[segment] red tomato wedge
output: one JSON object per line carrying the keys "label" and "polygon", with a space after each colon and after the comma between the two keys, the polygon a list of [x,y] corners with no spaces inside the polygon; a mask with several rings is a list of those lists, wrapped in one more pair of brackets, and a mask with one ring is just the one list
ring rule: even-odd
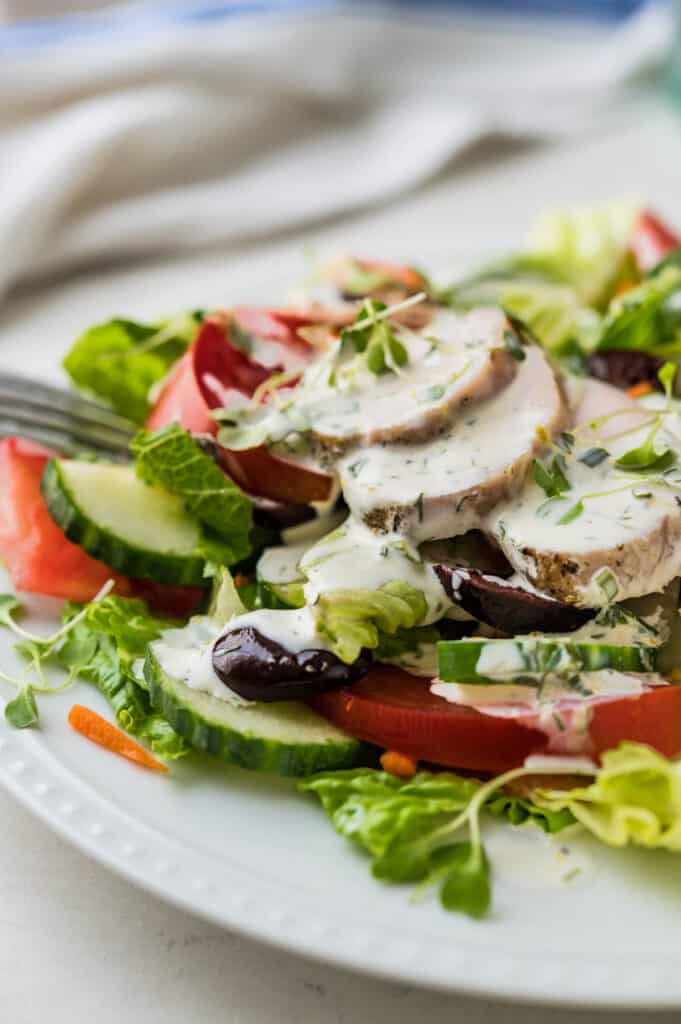
{"label": "red tomato wedge", "polygon": [[0,557],[7,567],[18,590],[35,592],[50,596],[78,601],[91,600],[109,578],[116,580],[116,592],[123,595],[130,592],[129,581],[89,555],[66,537],[50,517],[40,490],[41,479],[46,463],[57,454],[33,442],[17,438],[7,438],[0,443]]}
{"label": "red tomato wedge", "polygon": [[[430,693],[429,681],[388,666],[376,666],[355,686],[318,694],[308,702],[325,717],[354,736],[381,747],[409,755],[418,760],[471,771],[500,772],[519,765],[531,754],[547,753],[548,741],[546,733],[536,727],[536,715],[520,711],[515,717],[498,717],[446,701]],[[650,689],[641,695],[594,702],[589,727],[589,754],[596,756],[626,740],[646,743],[670,758],[681,754],[681,685]]]}
{"label": "red tomato wedge", "polygon": [[650,211],[645,210],[640,213],[630,245],[639,271],[645,272],[651,269],[661,260],[671,252],[681,247],[681,237],[671,229],[654,214]]}
{"label": "red tomato wedge", "polygon": [[[224,316],[207,319],[189,350],[172,371],[147,421],[148,429],[157,429],[172,422],[178,422],[187,429],[196,432],[216,434],[217,424],[210,414],[212,409],[229,406],[232,391],[249,396],[280,367],[266,367],[252,359],[230,342],[228,335],[228,320]],[[276,457],[262,447],[239,452],[222,449],[223,466],[234,480],[249,493],[274,500],[304,504],[329,498],[334,481],[329,476]],[[283,325],[279,325],[288,340],[282,343],[288,344],[291,334]],[[294,340],[295,346],[304,347],[304,342]]]}

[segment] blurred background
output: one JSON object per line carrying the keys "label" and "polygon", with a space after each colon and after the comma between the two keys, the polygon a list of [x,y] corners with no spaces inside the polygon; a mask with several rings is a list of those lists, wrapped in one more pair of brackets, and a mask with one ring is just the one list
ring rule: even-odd
{"label": "blurred background", "polygon": [[[373,207],[387,209],[444,177],[455,189],[459,176],[483,165],[501,166],[527,147],[566,146],[645,119],[651,103],[667,103],[671,97],[678,5],[670,0],[504,0],[363,3],[356,0],[172,0],[165,2],[108,3],[104,0],[0,0],[0,296],[30,279],[76,269],[218,245],[244,247],[334,222]],[[612,193],[619,192],[619,169],[612,167]]]}

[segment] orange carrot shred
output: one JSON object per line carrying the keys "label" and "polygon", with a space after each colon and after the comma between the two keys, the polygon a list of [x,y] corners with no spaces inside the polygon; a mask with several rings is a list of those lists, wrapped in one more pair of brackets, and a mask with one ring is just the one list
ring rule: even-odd
{"label": "orange carrot shred", "polygon": [[650,393],[654,390],[653,384],[648,381],[642,381],[628,388],[626,393],[631,398],[635,399]]}
{"label": "orange carrot shred", "polygon": [[168,767],[151,755],[144,747],[132,740],[129,736],[92,710],[79,704],[74,704],[69,712],[68,721],[73,729],[91,741],[118,755],[150,769],[166,772]]}
{"label": "orange carrot shred", "polygon": [[416,774],[417,768],[417,761],[408,755],[403,754],[396,751],[387,750],[380,758],[380,762],[383,769],[388,773],[401,778],[411,778]]}

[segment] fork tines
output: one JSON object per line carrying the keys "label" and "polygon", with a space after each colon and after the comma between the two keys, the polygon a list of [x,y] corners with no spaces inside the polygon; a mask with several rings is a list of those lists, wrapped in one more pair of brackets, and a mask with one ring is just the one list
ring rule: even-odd
{"label": "fork tines", "polygon": [[128,447],[136,429],[134,424],[97,403],[81,398],[66,391],[16,375],[3,372],[0,376],[0,436],[15,435],[24,436],[56,448],[69,455],[90,451],[114,458],[129,457]]}

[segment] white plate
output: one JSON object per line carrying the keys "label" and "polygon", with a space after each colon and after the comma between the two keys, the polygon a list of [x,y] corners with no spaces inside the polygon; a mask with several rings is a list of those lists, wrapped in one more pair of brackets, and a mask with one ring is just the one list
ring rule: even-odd
{"label": "white plate", "polygon": [[[433,897],[410,907],[408,890],[373,882],[364,857],[336,836],[314,800],[297,795],[293,783],[238,771],[198,758],[173,765],[169,778],[146,773],[93,746],[69,730],[65,712],[76,699],[106,713],[106,704],[92,688],[79,684],[65,695],[40,699],[41,729],[18,732],[0,722],[0,781],[55,830],[96,859],[167,900],[248,935],[337,964],[418,984],[491,996],[574,1004],[659,1007],[681,1005],[681,890],[678,859],[670,855],[604,849],[583,837],[549,839],[537,830],[493,824],[487,837],[495,875],[493,912],[481,923],[443,912]],[[57,377],[58,357],[79,328],[118,313],[150,317],[161,310],[224,302],[228,280],[230,297],[244,301],[271,293],[272,282],[282,281],[272,263],[242,264],[238,271],[215,258],[92,279],[58,289],[19,308],[0,336],[0,364],[47,377]],[[46,628],[58,611],[56,602],[32,601],[38,627]],[[0,666],[18,667],[8,633],[0,633]],[[0,694],[8,698],[11,691],[0,683]]]}

